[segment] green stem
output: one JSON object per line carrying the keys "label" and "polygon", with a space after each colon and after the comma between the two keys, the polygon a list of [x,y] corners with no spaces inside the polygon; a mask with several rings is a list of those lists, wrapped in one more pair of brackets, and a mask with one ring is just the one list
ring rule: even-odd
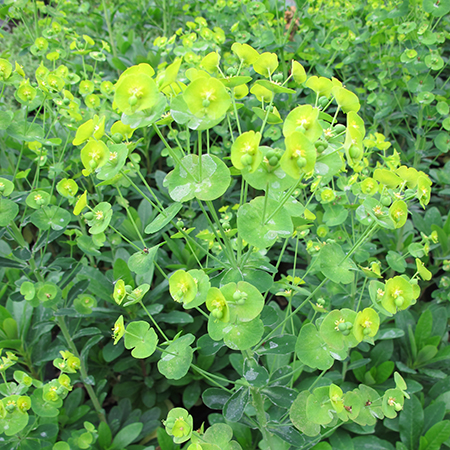
{"label": "green stem", "polygon": [[277,450],[278,448],[277,443],[274,439],[273,434],[268,431],[267,426],[267,420],[266,413],[264,407],[264,400],[262,395],[258,389],[252,388],[250,389],[253,402],[256,412],[256,416],[260,430],[266,443],[268,450]]}
{"label": "green stem", "polygon": [[139,302],[139,303],[142,307],[152,322],[155,327],[160,333],[162,335],[166,342],[168,342],[170,341],[162,330],[149,312],[148,310],[143,303],[141,299]]}
{"label": "green stem", "polygon": [[109,39],[112,51],[114,58],[118,57],[113,35],[110,17],[109,14],[105,1],[106,0],[102,0],[102,4],[104,13],[109,36]]}
{"label": "green stem", "polygon": [[76,357],[80,359],[80,373],[82,381],[96,411],[99,418],[101,422],[106,422],[104,411],[94,390],[93,387],[85,382],[88,376],[84,363],[70,334],[64,319],[64,316],[56,316],[56,320],[71,351]]}

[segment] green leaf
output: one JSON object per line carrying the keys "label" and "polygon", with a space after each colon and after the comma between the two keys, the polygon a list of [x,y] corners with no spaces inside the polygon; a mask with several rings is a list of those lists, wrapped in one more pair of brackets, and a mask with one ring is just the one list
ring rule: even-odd
{"label": "green leaf", "polygon": [[449,13],[450,11],[450,1],[448,0],[439,0],[441,1],[433,0],[423,0],[423,8],[425,12],[430,13],[431,13],[432,16],[437,17],[441,17]]}
{"label": "green leaf", "polygon": [[21,141],[31,142],[34,141],[42,141],[44,138],[44,131],[42,127],[35,123],[31,123],[23,121],[17,122],[12,122],[7,129],[8,135],[12,137]]}
{"label": "green leaf", "polygon": [[4,198],[0,198],[0,226],[5,227],[9,225],[12,220],[16,217],[19,211],[19,207],[18,204],[10,200]]}
{"label": "green leaf", "polygon": [[328,347],[319,333],[315,325],[310,322],[302,327],[296,343],[295,350],[297,355],[302,362],[303,363],[312,368],[317,368],[320,370],[324,370],[328,369],[333,365],[334,361],[333,357],[330,354]]}
{"label": "green leaf", "polygon": [[200,397],[201,391],[200,383],[199,382],[195,382],[191,384],[190,383],[189,387],[184,390],[182,398],[183,404],[186,409],[189,409],[193,407]]}
{"label": "green leaf", "polygon": [[371,435],[365,436],[359,436],[353,439],[353,444],[355,449],[362,450],[394,450],[394,446],[390,443],[375,436]]}
{"label": "green leaf", "polygon": [[311,421],[307,416],[306,410],[307,400],[310,395],[308,391],[302,391],[298,396],[293,403],[290,409],[289,414],[291,420],[295,427],[301,431],[308,436],[312,437],[317,436],[320,432],[320,425]]}
{"label": "green leaf", "polygon": [[394,251],[389,250],[386,256],[386,260],[390,268],[399,273],[404,273],[406,268],[406,262],[404,257],[400,254]]}
{"label": "green leaf", "polygon": [[195,198],[205,201],[217,199],[225,193],[228,188],[231,181],[230,172],[228,168],[220,159],[213,155],[202,155],[200,165],[198,156],[190,154],[184,157],[178,165],[166,177],[164,181],[164,186],[168,188],[171,198],[178,202],[185,202]]}
{"label": "green leaf", "polygon": [[327,226],[332,227],[340,225],[345,222],[348,216],[348,210],[341,205],[324,204],[323,206],[325,212],[323,216],[323,220]]}
{"label": "green leaf", "polygon": [[41,208],[34,212],[30,217],[31,222],[38,228],[41,230],[47,230],[51,227],[53,230],[57,231],[64,230],[67,226],[72,218],[72,216],[70,212],[62,208],[52,205]]}
{"label": "green leaf", "polygon": [[62,405],[62,400],[58,398],[58,400],[53,402],[49,401],[45,401],[42,396],[43,394],[43,387],[35,390],[31,396],[31,406],[33,411],[38,415],[44,417],[56,417],[59,413],[59,409]]}
{"label": "green leaf", "polygon": [[185,376],[189,369],[193,355],[193,351],[190,345],[196,338],[191,334],[187,334],[178,338],[169,345],[162,354],[162,356],[158,364],[158,370],[167,378],[177,380]]}
{"label": "green leaf", "polygon": [[424,409],[424,420],[423,433],[426,433],[431,427],[444,419],[446,412],[446,408],[445,403],[441,402],[434,402]]}
{"label": "green leaf", "polygon": [[333,450],[355,450],[352,439],[348,433],[341,429],[339,429],[330,436],[329,440],[332,446]]}
{"label": "green leaf", "polygon": [[148,357],[154,353],[158,340],[157,336],[153,328],[145,321],[136,321],[130,323],[126,328],[124,340],[124,344],[127,349],[133,349],[131,353],[133,357],[140,359]]}
{"label": "green leaf", "polygon": [[292,353],[292,348],[295,346],[297,339],[294,335],[285,334],[282,336],[275,336],[265,341],[257,351],[257,353],[261,355],[266,354],[284,355]]}
{"label": "green leaf", "polygon": [[182,203],[174,202],[167,208],[162,211],[145,229],[145,233],[150,234],[155,233],[165,227],[172,220],[173,220],[182,208]]}
{"label": "green leaf", "polygon": [[250,398],[249,389],[245,387],[241,387],[231,396],[225,404],[223,408],[223,414],[225,419],[234,422],[238,422],[241,418],[244,412],[244,410]]}
{"label": "green leaf", "polygon": [[204,403],[208,408],[213,409],[222,409],[231,396],[229,392],[223,390],[218,388],[209,388],[204,391],[202,395],[202,399]]}
{"label": "green leaf", "polygon": [[425,344],[426,339],[431,336],[432,329],[433,323],[433,319],[431,311],[427,308],[420,316],[416,326],[415,333],[414,332],[416,344],[418,349],[421,349]]}
{"label": "green leaf", "polygon": [[326,244],[321,250],[319,256],[320,269],[323,274],[324,275],[335,283],[339,283],[348,284],[354,281],[354,272],[351,270],[356,270],[356,266],[351,259],[346,259],[345,254],[339,244],[333,243],[331,244]]}
{"label": "green leaf", "polygon": [[261,388],[266,386],[269,380],[269,374],[267,370],[264,366],[259,365],[254,358],[246,358],[244,361],[244,368],[243,375],[246,380],[251,387]]}
{"label": "green leaf", "polygon": [[12,111],[0,111],[0,130],[6,130],[11,123],[13,118],[13,114]]}
{"label": "green leaf", "polygon": [[141,432],[143,427],[143,423],[138,422],[128,425],[120,430],[114,438],[112,445],[109,450],[120,450],[124,449],[129,446],[132,442],[136,440]]}
{"label": "green leaf", "polygon": [[419,438],[422,433],[422,429],[424,424],[424,412],[421,404],[415,395],[412,395],[410,400],[405,403],[403,409],[399,415],[399,424],[400,440],[410,449],[416,449],[419,444]]}
{"label": "green leaf", "polygon": [[262,389],[262,391],[267,398],[273,403],[277,406],[285,409],[289,409],[292,405],[297,395],[296,391],[287,387],[281,386],[270,386],[265,389]]}
{"label": "green leaf", "polygon": [[210,336],[214,339],[215,337],[222,336],[218,340],[223,338],[226,345],[233,350],[246,350],[255,345],[260,341],[264,331],[264,327],[262,322],[258,317],[248,322],[224,323],[219,321],[215,322],[215,320],[211,315],[208,324],[208,331],[210,335],[214,333],[216,336]]}
{"label": "green leaf", "polygon": [[420,445],[419,450],[440,450],[441,446],[450,436],[450,421],[444,420],[431,427],[426,433],[424,437],[425,437],[426,445]]}
{"label": "green leaf", "polygon": [[130,270],[134,272],[138,275],[144,274],[150,271],[153,265],[159,245],[155,246],[133,254],[128,261],[128,266]]}
{"label": "green leaf", "polygon": [[288,212],[282,208],[277,211],[279,203],[274,200],[263,197],[257,197],[250,202],[243,205],[238,209],[237,222],[238,232],[243,239],[250,244],[258,248],[266,248],[272,246],[279,237],[287,237],[291,235],[293,231],[292,221]]}
{"label": "green leaf", "polygon": [[330,401],[329,386],[323,386],[315,389],[313,393],[307,398],[306,407],[306,412],[308,419],[317,424],[324,425],[330,423],[333,418],[333,412],[334,408]]}

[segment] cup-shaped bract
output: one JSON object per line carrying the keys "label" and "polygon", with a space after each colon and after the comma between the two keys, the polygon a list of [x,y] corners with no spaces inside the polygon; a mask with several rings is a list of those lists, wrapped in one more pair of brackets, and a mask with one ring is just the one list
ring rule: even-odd
{"label": "cup-shaped bract", "polygon": [[73,212],[74,215],[79,215],[82,211],[87,205],[87,190],[85,190],[83,194],[80,196],[75,205]]}
{"label": "cup-shaped bract", "polygon": [[82,175],[87,176],[95,170],[103,166],[108,161],[110,154],[109,149],[103,141],[97,141],[91,138],[81,151],[81,160],[85,168]]}
{"label": "cup-shaped bract", "polygon": [[123,336],[125,332],[124,322],[123,315],[121,315],[116,321],[113,328],[113,333],[114,345],[116,345]]}
{"label": "cup-shaped bract", "polygon": [[332,90],[334,86],[333,82],[327,78],[323,77],[311,76],[306,81],[304,85],[314,91],[318,96],[324,96],[329,98]]}
{"label": "cup-shaped bract", "polygon": [[400,389],[394,388],[396,389],[388,389],[385,393],[383,397],[382,409],[385,416],[388,418],[392,419],[396,417],[398,412],[402,410],[404,402],[404,397],[403,393]]}
{"label": "cup-shaped bract", "polygon": [[283,125],[283,134],[286,138],[296,131],[301,132],[313,143],[322,135],[323,130],[318,120],[319,113],[319,109],[309,105],[301,105],[301,106],[294,108],[287,116]]}
{"label": "cup-shaped bract", "polygon": [[332,383],[329,387],[329,397],[332,405],[336,413],[340,413],[344,408],[343,397],[343,393],[342,389],[338,386]]}
{"label": "cup-shaped bract", "polygon": [[0,58],[0,81],[6,81],[11,75],[12,71],[12,67],[11,63],[7,60],[6,59]]}
{"label": "cup-shaped bract", "polygon": [[111,128],[110,133],[113,136],[118,133],[119,133],[124,137],[127,139],[131,138],[135,130],[135,128],[133,128],[129,125],[124,124],[119,120],[114,123]]}
{"label": "cup-shaped bract", "polygon": [[334,86],[331,92],[337,103],[345,114],[351,111],[356,113],[360,110],[360,105],[358,97],[352,92],[340,86]]}
{"label": "cup-shaped bract", "polygon": [[320,326],[320,334],[328,346],[333,349],[338,350],[355,347],[358,343],[352,332],[353,325],[356,319],[357,313],[351,309],[343,308],[344,309],[330,311],[325,317]]}
{"label": "cup-shaped bract", "polygon": [[29,103],[34,100],[35,96],[36,98],[37,90],[32,86],[31,86],[28,79],[27,79],[23,81],[22,81],[18,89],[17,90],[16,95],[21,101],[25,103]]}
{"label": "cup-shaped bract", "polygon": [[206,306],[216,320],[226,323],[230,321],[230,313],[228,304],[225,298],[219,288],[211,287],[208,292],[206,300]]}
{"label": "cup-shaped bract", "polygon": [[406,222],[408,216],[408,212],[406,203],[402,200],[397,200],[393,202],[389,209],[389,214],[394,223],[395,228],[400,228],[404,226]]}
{"label": "cup-shaped bract", "polygon": [[108,226],[110,221],[112,217],[112,211],[110,203],[106,202],[101,202],[92,210],[93,216],[91,220],[87,220],[90,227],[89,232],[93,235],[103,233]]}
{"label": "cup-shaped bract", "polygon": [[51,198],[50,194],[42,190],[37,190],[33,192],[32,192],[27,196],[26,201],[27,206],[28,206],[34,209],[39,209],[49,204]]}
{"label": "cup-shaped bract", "polygon": [[220,81],[212,77],[207,78],[200,78],[196,79],[189,84],[183,93],[183,98],[194,116],[201,118],[205,117],[211,120],[215,120],[225,115],[231,104],[231,99],[224,86]]}
{"label": "cup-shaped bract", "polygon": [[197,292],[197,286],[194,278],[187,272],[183,270],[178,270],[170,277],[169,282],[169,290],[170,294],[175,301],[180,303],[187,304],[193,300],[196,296]]}
{"label": "cup-shaped bract", "polygon": [[375,336],[378,331],[380,323],[380,319],[377,313],[374,309],[370,308],[366,308],[363,310],[358,312],[354,323],[353,330],[353,334],[360,343],[365,337],[370,338]]}
{"label": "cup-shaped bract", "polygon": [[422,175],[418,177],[417,186],[417,193],[416,195],[419,200],[420,203],[423,208],[429,203],[431,196],[431,184],[432,184],[428,177],[426,175]]}
{"label": "cup-shaped bract", "polygon": [[267,78],[270,77],[277,68],[279,64],[277,55],[275,53],[265,52],[260,55],[253,63],[254,71]]}
{"label": "cup-shaped bract", "polygon": [[156,104],[158,96],[158,89],[156,84],[152,77],[154,70],[147,64],[141,64],[127,69],[120,77],[116,85],[115,90],[114,101],[117,108],[122,112],[128,115],[131,115],[139,111],[152,108]]}
{"label": "cup-shaped bract", "polygon": [[383,307],[389,312],[395,314],[399,310],[403,310],[409,307],[413,303],[414,299],[413,289],[411,283],[406,279],[400,276],[397,276],[387,280],[381,302]]}
{"label": "cup-shaped bract", "polygon": [[298,62],[294,60],[292,62],[292,67],[291,72],[293,76],[294,80],[297,84],[303,84],[306,80],[307,78],[305,70],[303,66]]}
{"label": "cup-shaped bract", "polygon": [[303,133],[295,131],[285,138],[286,149],[281,158],[280,161],[281,168],[290,176],[295,179],[298,179],[302,174],[311,172],[314,168],[316,160],[316,150],[314,146]]}
{"label": "cup-shaped bract", "polygon": [[68,198],[72,198],[77,194],[78,190],[78,186],[76,182],[74,180],[65,178],[61,180],[60,181],[56,186],[59,193],[64,197]]}
{"label": "cup-shaped bract", "polygon": [[360,184],[361,192],[366,195],[371,196],[372,196],[378,192],[378,183],[372,178],[370,177],[366,177]]}
{"label": "cup-shaped bract", "polygon": [[116,303],[119,305],[122,303],[126,296],[127,295],[126,288],[124,280],[120,279],[115,283],[113,297]]}
{"label": "cup-shaped bract", "polygon": [[255,95],[258,100],[259,101],[267,103],[271,102],[274,96],[274,92],[259,84],[254,84],[250,90],[251,93]]}
{"label": "cup-shaped bract", "polygon": [[14,190],[14,184],[9,180],[5,178],[1,178],[0,176],[0,196],[9,196]]}
{"label": "cup-shaped bract", "polygon": [[200,67],[206,70],[207,72],[212,73],[216,71],[219,65],[220,60],[220,56],[218,52],[211,52],[203,58],[200,64]]}
{"label": "cup-shaped bract", "polygon": [[396,170],[396,173],[402,180],[406,181],[406,186],[411,189],[413,189],[417,187],[419,177],[422,173],[411,167],[409,168],[406,166],[401,166]]}
{"label": "cup-shaped bract", "polygon": [[193,428],[193,419],[191,415],[189,415],[188,411],[183,408],[177,407],[170,410],[168,414],[167,419],[163,421],[167,434],[174,437],[173,441],[177,444],[180,444],[189,440],[192,434]]}
{"label": "cup-shaped bract", "polygon": [[251,131],[245,132],[238,137],[233,144],[231,150],[231,160],[234,167],[239,170],[245,170],[250,173],[253,173],[259,166],[262,160],[262,153],[259,149],[259,144],[261,140],[261,134],[252,130]]}
{"label": "cup-shaped bract", "polygon": [[236,54],[243,64],[247,65],[251,65],[259,58],[259,54],[254,48],[247,44],[242,44],[237,42],[232,45],[231,50]]}
{"label": "cup-shaped bract", "polygon": [[432,273],[427,269],[422,261],[418,258],[415,259],[416,263],[417,271],[422,279],[427,281],[431,280],[432,276]]}

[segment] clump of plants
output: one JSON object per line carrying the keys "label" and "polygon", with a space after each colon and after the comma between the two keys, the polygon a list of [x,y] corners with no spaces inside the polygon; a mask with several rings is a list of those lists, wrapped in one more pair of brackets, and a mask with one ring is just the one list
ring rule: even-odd
{"label": "clump of plants", "polygon": [[[0,59],[1,91],[12,90],[20,109],[0,112],[3,169],[0,175],[0,275],[7,281],[0,293],[6,300],[0,311],[1,347],[8,349],[0,371],[3,377],[0,423],[8,447],[121,449],[132,445],[139,450],[157,442],[161,448],[218,449],[357,448],[370,444],[389,449],[393,433],[398,433],[406,448],[436,448],[450,437],[444,401],[437,387],[446,389],[448,346],[440,344],[446,332],[447,311],[442,294],[419,318],[411,306],[420,307],[421,285],[432,282],[431,252],[447,264],[449,225],[430,209],[422,220],[421,213],[430,201],[432,182],[427,172],[406,165],[383,133],[366,133],[359,97],[334,76],[308,75],[300,62],[235,41],[230,53],[190,51],[189,35],[183,36],[183,49],[172,47],[176,39],[155,41],[169,59],[158,66],[146,62],[130,66],[117,78],[104,79],[96,68],[109,58],[110,46],[87,35],[75,37],[65,50],[72,60],[60,65],[56,37],[71,34],[46,18],[46,37],[37,37],[31,52],[42,60],[34,75],[8,59]],[[224,43],[224,35],[198,18],[188,26],[198,29],[208,47]],[[416,395],[433,376],[443,381],[430,391],[431,402],[421,402]],[[289,38],[280,34],[280,46]],[[8,370],[17,363],[21,370]]]}

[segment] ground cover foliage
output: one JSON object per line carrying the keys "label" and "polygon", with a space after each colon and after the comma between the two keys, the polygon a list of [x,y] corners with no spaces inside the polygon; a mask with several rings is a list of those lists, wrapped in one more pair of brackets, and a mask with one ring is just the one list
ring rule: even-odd
{"label": "ground cover foliage", "polygon": [[262,2],[231,1],[167,2],[52,2],[8,1],[1,3],[0,108],[0,337],[1,358],[0,447],[7,449],[189,450],[286,449],[345,449],[428,450],[450,447],[450,388],[448,330],[450,290],[450,164],[449,67],[450,1]]}

